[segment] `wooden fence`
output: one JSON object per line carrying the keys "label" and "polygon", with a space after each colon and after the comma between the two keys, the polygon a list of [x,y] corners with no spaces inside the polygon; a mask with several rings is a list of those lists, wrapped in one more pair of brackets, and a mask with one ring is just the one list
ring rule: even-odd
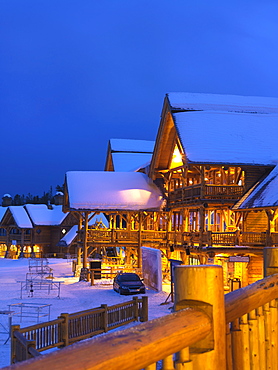
{"label": "wooden fence", "polygon": [[177,312],[168,315],[128,329],[98,337],[75,346],[71,346],[38,359],[33,359],[17,365],[16,369],[33,370],[59,370],[63,368],[70,370],[80,370],[85,368],[92,370],[108,369],[119,370],[153,370],[157,368],[157,362],[160,362],[160,368],[164,370],[204,370],[277,370],[278,366],[278,315],[277,310],[278,288],[278,274],[271,275],[251,285],[224,295],[222,270],[221,266],[176,266],[175,271],[175,308]]}
{"label": "wooden fence", "polygon": [[64,347],[76,342],[108,331],[127,324],[131,322],[139,320],[143,322],[148,320],[148,299],[146,295],[141,298],[135,297],[131,301],[111,306],[101,305],[101,307],[78,312],[71,314],[63,313],[55,320],[23,328],[17,325],[12,326],[11,341],[11,363],[16,363],[30,358],[39,356],[42,351],[57,347]]}

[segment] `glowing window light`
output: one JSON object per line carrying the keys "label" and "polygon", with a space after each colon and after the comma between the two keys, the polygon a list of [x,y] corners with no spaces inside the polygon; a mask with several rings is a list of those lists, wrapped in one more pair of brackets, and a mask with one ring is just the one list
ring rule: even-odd
{"label": "glowing window light", "polygon": [[171,165],[172,168],[176,167],[181,166],[183,165],[182,156],[177,146],[176,146],[173,153]]}

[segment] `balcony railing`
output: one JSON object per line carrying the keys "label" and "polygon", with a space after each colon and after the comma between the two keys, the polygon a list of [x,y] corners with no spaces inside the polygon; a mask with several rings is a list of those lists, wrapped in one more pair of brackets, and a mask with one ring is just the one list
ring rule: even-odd
{"label": "balcony railing", "polygon": [[140,241],[146,244],[153,244],[160,243],[164,244],[171,243],[177,245],[183,245],[185,244],[195,246],[193,245],[200,244],[210,246],[216,246],[220,245],[227,246],[269,246],[278,244],[278,233],[272,233],[268,235],[266,232],[241,232],[237,231],[233,232],[218,232],[206,231],[202,233],[200,232],[165,231],[145,230],[140,231],[136,230],[103,230],[88,229],[88,240],[90,243],[115,244],[132,244],[137,245]]}
{"label": "balcony railing", "polygon": [[235,185],[204,185],[199,184],[176,189],[173,191],[169,192],[169,202],[170,204],[182,202],[183,203],[189,203],[194,200],[199,199],[208,199],[206,200],[221,199],[234,200],[238,199],[242,196],[244,191],[243,186]]}

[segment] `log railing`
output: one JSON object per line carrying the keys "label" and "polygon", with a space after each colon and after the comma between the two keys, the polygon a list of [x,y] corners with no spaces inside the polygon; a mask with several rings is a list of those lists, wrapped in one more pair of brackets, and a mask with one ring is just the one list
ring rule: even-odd
{"label": "log railing", "polygon": [[277,333],[278,325],[277,303],[278,295],[278,274],[272,275],[251,285],[224,295],[223,290],[222,268],[218,266],[201,266],[179,266],[175,268],[175,306],[176,312],[129,329],[99,337],[52,353],[41,358],[35,359],[16,365],[16,369],[33,370],[57,370],[63,368],[78,370],[84,369],[97,370],[103,369],[136,370],[144,369],[149,370],[156,369],[156,362],[161,361],[160,368],[164,370],[168,369],[203,370],[246,370],[278,370],[278,337]]}
{"label": "log railing", "polygon": [[126,244],[132,244],[136,245],[140,241],[148,244],[159,243],[163,243],[165,244],[170,243],[178,245],[189,244],[187,245],[201,244],[210,246],[219,245],[223,245],[232,246],[236,245],[245,246],[265,246],[278,245],[278,233],[272,233],[268,235],[266,232],[242,232],[238,231],[232,232],[218,232],[206,231],[202,233],[198,232],[166,231],[144,230],[140,231],[136,230],[111,230],[103,231],[91,229],[89,233],[88,241],[93,242],[107,244],[113,243],[125,245]]}
{"label": "log railing", "polygon": [[235,185],[220,185],[206,184],[204,185],[198,184],[193,185],[175,189],[175,190],[169,192],[168,200],[170,204],[181,203],[179,202],[186,203],[190,202],[195,199],[228,199],[235,200],[240,198],[243,194],[244,190],[243,186]]}
{"label": "log railing", "polygon": [[102,305],[101,307],[78,312],[71,314],[63,313],[55,320],[23,328],[17,325],[12,326],[11,341],[11,363],[17,363],[39,355],[43,351],[57,347],[64,347],[81,340],[100,334],[127,324],[131,322],[139,320],[143,322],[148,320],[148,300],[146,295],[140,299],[134,296],[133,300],[112,306]]}
{"label": "log railing", "polygon": [[269,369],[273,370],[278,368],[278,340],[277,331],[278,327],[277,320],[278,276],[275,274],[244,288],[231,292],[225,296],[225,305],[227,329],[227,370],[248,369],[254,370],[257,369]]}

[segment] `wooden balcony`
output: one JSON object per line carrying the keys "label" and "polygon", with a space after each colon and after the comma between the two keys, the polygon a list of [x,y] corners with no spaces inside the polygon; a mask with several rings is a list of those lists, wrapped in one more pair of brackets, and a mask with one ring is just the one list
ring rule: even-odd
{"label": "wooden balcony", "polygon": [[173,191],[169,192],[169,204],[172,205],[182,203],[186,204],[198,200],[196,199],[219,200],[223,199],[228,200],[235,200],[240,199],[244,191],[243,186],[235,185],[204,185],[199,184],[190,186],[176,189]]}
{"label": "wooden balcony", "polygon": [[208,246],[256,246],[261,247],[278,245],[278,233],[272,233],[269,235],[264,232],[214,232],[208,231],[203,233],[197,232],[162,231],[146,230],[139,231],[137,230],[123,230],[119,229],[115,230],[102,230],[88,229],[88,243],[94,243],[119,245],[138,245],[139,243],[148,245],[157,244],[171,244],[184,246],[185,244],[191,246],[202,244]]}

